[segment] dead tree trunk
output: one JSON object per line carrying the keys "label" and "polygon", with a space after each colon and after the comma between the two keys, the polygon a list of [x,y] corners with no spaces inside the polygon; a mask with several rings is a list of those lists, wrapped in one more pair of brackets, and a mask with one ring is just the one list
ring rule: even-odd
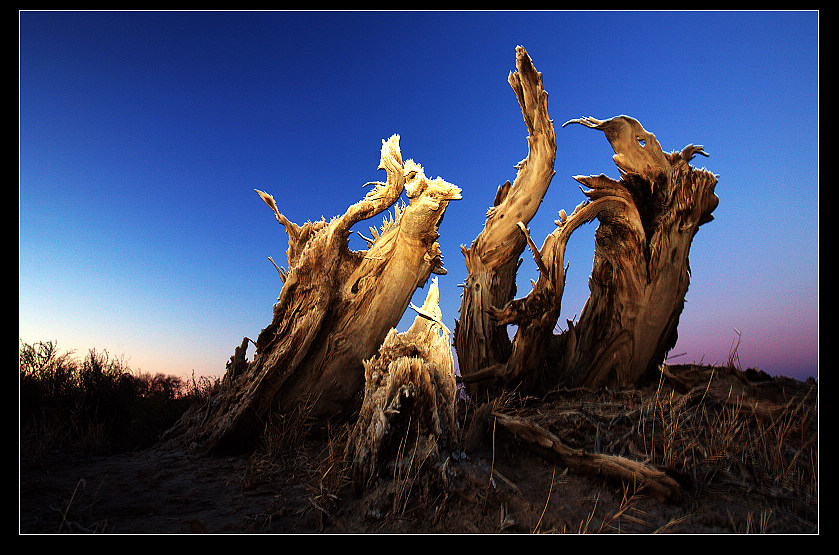
{"label": "dead tree trunk", "polygon": [[[603,175],[575,178],[591,188],[585,192],[588,199],[568,218],[562,210],[555,230],[538,250],[522,221],[516,222],[521,239],[530,245],[540,274],[528,296],[482,309],[491,326],[519,325],[506,359],[483,359],[483,367],[463,373],[462,381],[483,383],[486,389],[517,388],[527,391],[541,391],[562,377],[576,385],[591,387],[634,384],[662,363],[667,351],[675,345],[677,327],[689,281],[688,249],[699,226],[711,220],[718,200],[713,191],[717,178],[705,170],[696,170],[688,164],[695,154],[705,155],[702,147],[688,146],[680,153],[665,154],[654,137],[632,118],[622,116],[603,121],[587,118],[569,121],[604,131],[615,151],[614,159],[622,175],[619,183]],[[601,221],[596,234],[596,248],[590,285],[591,295],[576,326],[570,322],[568,331],[557,337],[552,333],[560,313],[565,276],[564,250],[573,230],[596,217]],[[481,344],[485,341],[475,331],[478,337],[471,342]],[[458,341],[455,345],[470,344],[464,337]]]}
{"label": "dead tree trunk", "polygon": [[598,213],[600,224],[597,230],[594,261],[589,285],[591,293],[576,326],[571,323],[564,339],[564,370],[575,384],[591,387],[634,384],[658,367],[676,342],[678,321],[683,309],[690,278],[688,255],[692,240],[701,225],[713,219],[712,213],[719,201],[713,190],[718,179],[710,171],[693,169],[689,164],[695,154],[707,155],[701,146],[689,145],[680,152],[664,153],[655,137],[631,117],[620,116],[603,121],[587,118],[568,121],[603,131],[615,152],[614,160],[622,175],[619,183],[603,175],[574,178],[590,188],[585,194],[595,202],[604,198],[621,199]]}
{"label": "dead tree trunk", "polygon": [[499,324],[487,310],[496,307],[503,306],[514,298],[516,290],[516,274],[526,243],[525,238],[518,226],[518,222],[528,223],[535,214],[553,177],[556,148],[555,131],[547,110],[547,92],[543,90],[541,73],[537,72],[525,49],[519,45],[517,51],[516,72],[511,72],[508,80],[519,102],[527,130],[528,156],[517,165],[518,172],[514,183],[507,182],[498,189],[493,207],[489,209],[484,228],[468,249],[462,247],[468,273],[463,289],[459,317],[455,325],[454,339],[461,375],[466,378],[493,365],[505,363],[510,356],[511,346],[505,326]]}
{"label": "dead tree trunk", "polygon": [[[189,436],[208,450],[238,449],[251,444],[258,437],[271,413],[289,411],[305,404],[313,417],[320,419],[346,414],[364,385],[363,361],[376,353],[390,329],[398,323],[417,287],[423,286],[432,272],[444,273],[436,231],[449,201],[461,198],[459,189],[441,179],[427,180],[422,167],[410,160],[403,164],[397,134],[383,142],[380,168],[387,172],[387,183],[372,183],[374,188],[342,216],[297,226],[280,214],[271,195],[257,191],[289,234],[288,271],[278,268],[283,284],[270,324],[258,336],[253,362],[242,364],[241,355],[229,365],[226,387],[199,421],[183,422]],[[353,225],[382,212],[395,203],[404,189],[410,204],[395,208],[395,213],[385,222],[380,233],[372,227],[367,251],[351,252],[347,241]]]}

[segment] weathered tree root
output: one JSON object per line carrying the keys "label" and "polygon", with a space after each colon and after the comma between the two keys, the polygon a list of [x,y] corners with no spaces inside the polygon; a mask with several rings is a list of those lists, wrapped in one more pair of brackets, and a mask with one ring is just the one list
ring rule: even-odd
{"label": "weathered tree root", "polygon": [[591,293],[576,325],[570,325],[565,337],[564,370],[574,385],[593,387],[629,385],[652,376],[676,342],[678,321],[683,309],[690,278],[689,249],[699,227],[712,220],[719,200],[714,191],[718,178],[706,170],[693,168],[690,163],[695,155],[708,156],[702,146],[688,145],[680,152],[665,153],[654,136],[633,118],[623,115],[604,120],[587,117],[567,121],[562,127],[574,123],[603,132],[615,152],[613,159],[620,173],[620,182],[604,176],[575,176],[576,180],[590,189],[583,192],[592,202],[606,198],[615,199],[614,209],[599,211],[600,222],[595,239],[595,254],[589,286]]}
{"label": "weathered tree root", "polygon": [[649,465],[623,457],[599,453],[591,453],[568,446],[552,433],[530,420],[494,411],[491,414],[495,421],[520,440],[524,441],[546,456],[556,459],[574,473],[634,483],[643,488],[660,501],[676,501],[684,494],[678,483],[664,472]]}
{"label": "weathered tree root", "polygon": [[456,386],[448,331],[443,324],[439,306],[439,291],[435,278],[422,308],[412,307],[419,313],[408,332],[400,334],[392,327],[376,356],[364,362],[365,376],[364,400],[345,451],[346,459],[352,461],[352,475],[356,492],[364,491],[389,465],[401,465],[403,461],[418,461],[413,465],[416,469],[426,461],[439,461],[440,449],[453,448],[456,438],[455,402]]}

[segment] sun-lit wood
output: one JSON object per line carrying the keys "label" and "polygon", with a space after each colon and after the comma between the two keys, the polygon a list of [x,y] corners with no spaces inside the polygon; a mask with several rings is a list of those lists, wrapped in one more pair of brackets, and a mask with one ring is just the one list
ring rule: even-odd
{"label": "sun-lit wood", "polygon": [[[501,326],[487,311],[495,307],[503,306],[514,298],[516,291],[516,273],[527,242],[517,223],[522,222],[526,225],[536,213],[554,174],[556,147],[555,131],[547,109],[548,93],[542,88],[542,74],[536,71],[526,50],[520,46],[516,52],[516,71],[509,74],[508,81],[518,100],[527,130],[528,156],[516,165],[518,172],[514,183],[507,182],[498,189],[493,205],[488,211],[484,228],[468,248],[462,247],[468,274],[463,285],[460,311],[454,333],[454,342],[461,374],[467,378],[493,365],[505,363],[510,356],[511,346],[505,326]],[[477,384],[473,392],[480,388]]]}
{"label": "sun-lit wood", "polygon": [[[603,121],[589,118],[567,121],[603,131],[615,151],[614,160],[621,174],[620,182],[602,175],[574,178],[590,188],[584,192],[588,199],[567,218],[562,211],[555,230],[538,250],[523,223],[518,223],[523,237],[531,247],[540,275],[528,296],[486,310],[498,325],[517,324],[509,358],[465,377],[464,381],[490,380],[498,387],[523,387],[530,391],[543,390],[561,379],[575,385],[592,387],[634,384],[656,370],[676,342],[678,321],[683,309],[690,278],[688,255],[692,240],[700,226],[714,218],[711,214],[719,201],[713,191],[717,180],[709,171],[692,168],[689,163],[695,154],[706,155],[701,146],[688,146],[680,152],[664,153],[653,135],[632,118],[621,116]],[[565,279],[564,249],[572,231],[595,217],[599,220],[592,273],[589,281],[591,294],[577,324],[568,321],[568,330],[556,337],[553,333],[560,311]]]}
{"label": "sun-lit wood", "polygon": [[353,479],[357,490],[362,490],[390,464],[400,460],[433,461],[440,462],[441,450],[455,448],[457,433],[455,414],[455,397],[457,393],[449,331],[442,322],[442,315],[439,308],[439,290],[436,277],[430,288],[424,306],[415,309],[418,314],[409,330],[400,334],[394,327],[390,330],[376,356],[364,361],[365,377],[364,399],[346,448],[346,459],[351,462]]}
{"label": "sun-lit wood", "polygon": [[602,175],[574,178],[589,188],[585,193],[592,203],[614,198],[609,209],[598,211],[599,226],[596,233],[594,262],[589,283],[591,294],[576,325],[569,325],[566,340],[564,370],[576,384],[592,387],[635,383],[657,369],[676,342],[678,321],[683,309],[690,279],[689,252],[692,241],[700,226],[712,220],[718,199],[714,192],[717,178],[705,169],[694,169],[689,163],[696,154],[707,155],[701,146],[689,145],[680,152],[664,153],[654,135],[646,131],[637,120],[624,115],[605,120],[585,118],[568,121],[604,132],[615,153],[613,158],[620,171],[620,182]]}
{"label": "sun-lit wood", "polygon": [[[528,133],[529,156],[519,164],[516,180],[499,188],[481,233],[464,252],[468,272],[453,336],[462,379],[477,402],[514,390],[539,396],[560,383],[590,388],[636,384],[660,366],[673,344],[689,281],[688,251],[699,226],[714,218],[716,176],[688,165],[704,148],[691,145],[679,152],[664,153],[655,138],[634,119],[623,115],[603,121],[586,117],[567,122],[602,131],[614,149],[619,181],[602,175],[574,178],[587,187],[584,201],[569,215],[560,209],[556,227],[538,247],[527,226],[535,214],[555,172],[556,138],[540,76],[521,46],[509,82],[518,100]],[[253,443],[274,415],[301,409],[319,423],[335,418],[356,418],[345,452],[357,490],[364,490],[377,475],[405,458],[441,464],[441,451],[457,448],[456,382],[448,330],[443,323],[436,279],[417,315],[413,326],[401,335],[394,329],[417,288],[424,285],[432,273],[444,274],[437,229],[449,202],[460,198],[460,189],[440,179],[428,180],[420,164],[402,161],[398,135],[383,142],[380,168],[387,172],[387,181],[373,183],[370,192],[340,217],[297,225],[283,216],[270,193],[256,191],[288,233],[288,271],[272,262],[283,284],[270,323],[256,338],[253,362],[244,357],[250,342],[246,337],[231,358],[221,391],[206,408],[188,414],[178,426],[190,440],[210,450],[238,449]],[[565,249],[573,231],[598,219],[589,298],[578,321],[561,334],[555,332],[565,285]],[[645,479],[666,498],[673,487],[660,472],[622,459],[588,457],[555,443],[551,449],[581,471]],[[381,228],[371,228],[366,251],[350,252],[347,241],[353,225],[393,207]],[[526,248],[537,264],[538,277],[525,297],[515,298],[516,274]],[[500,420],[505,427],[541,445],[547,436],[523,420]],[[404,190],[409,204],[395,204]],[[517,327],[511,340],[506,333],[509,324]]]}
{"label": "sun-lit wood", "polygon": [[[193,439],[209,449],[235,449],[254,441],[273,412],[284,412],[305,405],[316,420],[346,415],[365,383],[362,361],[376,354],[389,330],[398,323],[416,289],[424,285],[431,273],[443,273],[437,229],[449,202],[460,198],[460,189],[440,178],[426,179],[423,168],[411,160],[403,163],[397,134],[382,145],[380,169],[387,171],[387,182],[376,182],[364,198],[353,205],[340,217],[297,225],[281,215],[272,196],[257,190],[288,234],[288,271],[278,268],[283,284],[270,324],[258,334],[253,361],[243,364],[241,353],[230,362],[225,391],[193,427],[184,423]],[[367,251],[353,252],[347,246],[352,226],[384,211],[396,203],[403,190],[408,196],[408,206],[396,205],[380,230],[372,229]]]}

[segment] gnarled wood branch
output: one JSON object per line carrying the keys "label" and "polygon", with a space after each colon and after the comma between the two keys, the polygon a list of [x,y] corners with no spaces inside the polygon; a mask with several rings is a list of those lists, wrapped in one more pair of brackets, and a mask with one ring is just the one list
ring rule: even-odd
{"label": "gnarled wood branch", "polygon": [[511,344],[505,328],[497,323],[486,310],[496,306],[503,306],[515,296],[517,271],[526,241],[518,226],[519,221],[526,225],[535,214],[554,174],[556,143],[555,131],[547,110],[547,92],[543,89],[541,73],[537,72],[524,47],[518,46],[515,71],[510,73],[508,80],[518,100],[527,130],[528,156],[516,165],[518,172],[513,185],[508,181],[498,189],[494,204],[488,211],[484,228],[469,248],[461,247],[466,260],[468,275],[463,287],[459,319],[455,325],[454,339],[461,375],[467,377],[491,365],[506,362],[510,355]]}
{"label": "gnarled wood branch", "polygon": [[546,456],[556,459],[574,473],[637,484],[638,488],[642,487],[660,501],[677,500],[683,493],[677,481],[661,470],[646,464],[619,456],[588,452],[568,446],[552,433],[530,420],[493,411],[490,415],[506,430]]}

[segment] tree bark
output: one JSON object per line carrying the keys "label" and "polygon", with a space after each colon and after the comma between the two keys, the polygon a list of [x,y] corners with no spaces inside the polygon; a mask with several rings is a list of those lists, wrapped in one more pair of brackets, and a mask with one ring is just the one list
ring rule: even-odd
{"label": "tree bark", "polygon": [[602,121],[590,117],[568,121],[603,131],[615,152],[613,158],[622,175],[619,182],[602,175],[574,178],[590,188],[584,194],[594,202],[606,198],[617,200],[598,213],[600,224],[597,230],[593,267],[589,283],[591,294],[582,311],[577,326],[570,324],[564,338],[564,369],[574,384],[589,387],[635,384],[656,369],[676,342],[678,321],[683,309],[690,278],[688,255],[691,243],[700,226],[713,219],[712,213],[719,201],[713,190],[718,178],[704,169],[698,170],[688,165],[695,154],[707,155],[701,146],[689,145],[680,152],[664,153],[654,135],[646,131],[637,120],[625,115]]}
{"label": "tree bark", "polygon": [[[484,228],[468,249],[461,247],[466,260],[468,275],[463,287],[459,318],[455,324],[454,341],[461,375],[466,378],[493,365],[505,363],[511,354],[511,344],[505,326],[498,323],[487,310],[496,307],[503,306],[516,295],[516,273],[527,241],[518,226],[519,222],[528,223],[535,214],[554,174],[556,146],[555,131],[547,110],[547,92],[543,90],[541,73],[537,72],[525,49],[519,45],[517,49],[516,71],[509,74],[508,81],[517,97],[528,133],[528,156],[516,166],[518,172],[513,185],[508,181],[498,189],[494,203],[488,212]],[[473,385],[473,395],[480,389]]]}
{"label": "tree bark", "polygon": [[[417,287],[423,286],[432,272],[443,273],[437,230],[449,201],[461,198],[459,189],[441,179],[427,180],[422,167],[410,160],[403,164],[398,134],[383,142],[380,169],[387,171],[387,183],[376,182],[365,198],[350,207],[343,216],[298,226],[281,215],[271,195],[257,191],[289,234],[288,271],[278,267],[283,284],[270,324],[259,333],[253,361],[243,366],[240,352],[230,362],[225,391],[216,398],[199,423],[193,422],[188,435],[208,450],[238,450],[254,443],[272,412],[287,412],[305,404],[312,417],[321,420],[336,416],[346,416],[364,385],[363,361],[375,354],[390,329],[397,324]],[[350,252],[347,241],[353,225],[382,212],[395,203],[404,189],[410,204],[395,207],[393,216],[386,218],[380,233],[372,227],[367,251]]]}

